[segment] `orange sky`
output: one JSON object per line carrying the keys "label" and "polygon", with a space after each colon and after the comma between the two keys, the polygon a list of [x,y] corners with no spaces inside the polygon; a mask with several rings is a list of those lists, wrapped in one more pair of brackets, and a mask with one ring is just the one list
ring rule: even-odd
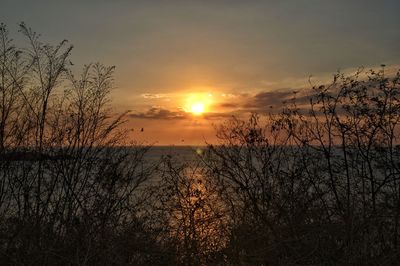
{"label": "orange sky", "polygon": [[[311,78],[282,80],[280,84],[286,89],[274,89],[258,91],[234,92],[210,87],[198,86],[176,92],[155,94],[151,93],[136,95],[132,100],[135,104],[135,108],[129,111],[127,125],[131,132],[131,137],[137,141],[155,145],[204,145],[208,143],[217,143],[216,132],[216,127],[234,116],[243,119],[247,119],[251,113],[265,114],[278,113],[282,110],[284,102],[293,98],[295,91],[298,107],[308,107],[308,98],[302,96],[309,96],[310,82],[315,85],[331,83],[334,75],[330,73]],[[400,69],[399,65],[385,66],[386,75],[393,75]],[[347,75],[354,73],[357,69],[351,68],[341,71]],[[114,94],[115,101],[120,103],[122,98]],[[375,69],[381,69],[381,66],[374,66]],[[201,105],[200,113],[196,108]],[[360,78],[367,78],[363,73]]]}
{"label": "orange sky", "polygon": [[[115,112],[131,110],[128,120],[134,139],[160,145],[195,145],[215,141],[213,125],[220,123],[233,115],[245,116],[250,112],[264,113],[270,111],[270,106],[279,109],[282,101],[291,96],[291,92],[307,88],[310,74],[316,83],[328,82],[337,70],[349,71],[360,66],[368,68],[384,63],[388,66],[400,66],[400,32],[398,28],[400,24],[400,2],[396,0],[372,1],[289,0],[285,1],[266,0],[196,1],[189,0],[149,1],[104,0],[68,1],[41,0],[37,1],[3,0],[0,9],[0,21],[7,24],[11,32],[17,32],[17,25],[22,21],[42,35],[44,41],[55,43],[67,38],[74,46],[71,58],[78,72],[85,63],[96,62],[116,66],[115,79],[115,89],[112,93]],[[205,114],[194,116],[188,103],[195,97],[204,97],[206,108]],[[21,42],[20,36],[14,36],[17,43]]]}
{"label": "orange sky", "polygon": [[211,88],[200,88],[198,87],[176,93],[154,94],[144,94],[140,95],[136,102],[141,102],[141,105],[131,111],[129,115],[129,126],[133,128],[132,136],[139,141],[143,141],[159,145],[203,145],[207,142],[216,142],[214,127],[224,120],[234,115],[243,115],[240,110],[243,99],[249,96],[246,94],[229,94],[221,92]]}

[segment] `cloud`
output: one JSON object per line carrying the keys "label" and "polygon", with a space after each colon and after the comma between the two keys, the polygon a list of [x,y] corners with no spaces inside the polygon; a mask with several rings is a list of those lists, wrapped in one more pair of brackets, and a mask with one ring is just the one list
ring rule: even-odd
{"label": "cloud", "polygon": [[221,103],[219,106],[219,107],[224,108],[236,108],[240,107],[240,104],[236,103],[224,102],[226,103]]}
{"label": "cloud", "polygon": [[291,90],[286,90],[279,90],[275,91],[261,92],[252,97],[249,102],[245,104],[245,107],[253,108],[260,109],[258,108],[263,108],[267,106],[274,106],[278,105],[281,106],[284,102],[288,100],[294,96],[294,92]]}
{"label": "cloud", "polygon": [[176,120],[183,119],[187,118],[188,114],[186,112],[182,111],[173,111],[166,109],[158,107],[152,107],[145,112],[143,112],[133,113],[128,116],[132,118],[144,119],[148,119],[171,120]]}
{"label": "cloud", "polygon": [[249,111],[258,112],[271,112],[271,108],[272,110],[277,111],[283,108],[285,104],[289,103],[295,99],[296,105],[299,107],[306,105],[308,105],[312,94],[310,90],[289,88],[287,89],[282,89],[273,91],[261,92],[247,99],[247,101],[243,103],[243,108]]}
{"label": "cloud", "polygon": [[158,99],[165,98],[168,96],[165,94],[158,94],[144,93],[146,94],[142,94],[141,96],[146,99]]}
{"label": "cloud", "polygon": [[203,116],[204,118],[209,120],[225,118],[232,117],[233,113],[227,112],[224,113],[220,112],[206,112],[208,113],[204,113]]}
{"label": "cloud", "polygon": [[[182,110],[178,110],[174,111],[163,108],[161,107],[155,106],[150,108],[144,112],[138,112],[129,114],[130,118],[140,119],[159,120],[178,120],[189,119],[193,120],[193,115],[189,113]],[[233,113],[211,112],[207,112],[202,115],[202,118],[209,120],[231,117]]]}
{"label": "cloud", "polygon": [[227,93],[222,93],[221,95],[222,97],[231,98],[246,97],[249,95],[246,93],[231,93],[225,94]]}

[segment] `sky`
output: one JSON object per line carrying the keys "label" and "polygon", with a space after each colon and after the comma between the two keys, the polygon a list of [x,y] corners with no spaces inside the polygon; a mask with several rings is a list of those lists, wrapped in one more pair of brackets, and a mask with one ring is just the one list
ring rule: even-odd
{"label": "sky", "polygon": [[132,139],[156,145],[198,145],[215,141],[215,126],[233,116],[244,116],[250,112],[266,113],[269,106],[278,106],[294,90],[306,88],[311,74],[315,82],[327,82],[337,70],[348,72],[362,66],[368,68],[378,66],[383,63],[390,67],[395,68],[400,65],[400,15],[400,0],[367,1],[317,0],[212,1],[168,0],[152,1],[105,0],[35,1],[0,0],[0,21],[7,25],[13,38],[19,43],[18,24],[22,21],[41,34],[44,41],[54,44],[66,38],[74,45],[71,60],[75,66],[82,66],[87,63],[96,62],[116,66],[115,85],[112,95],[115,112],[130,110],[127,126],[133,130],[131,134]]}

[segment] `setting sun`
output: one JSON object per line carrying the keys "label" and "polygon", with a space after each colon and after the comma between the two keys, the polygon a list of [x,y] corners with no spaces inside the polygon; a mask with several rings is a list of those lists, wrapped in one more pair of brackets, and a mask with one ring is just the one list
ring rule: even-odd
{"label": "setting sun", "polygon": [[205,104],[201,102],[197,102],[193,104],[192,104],[191,108],[191,112],[195,115],[200,115],[205,112]]}
{"label": "setting sun", "polygon": [[213,98],[211,93],[208,93],[201,92],[197,93],[191,93],[187,95],[183,109],[187,112],[190,113],[195,116],[199,116],[207,112],[209,112],[213,102]]}

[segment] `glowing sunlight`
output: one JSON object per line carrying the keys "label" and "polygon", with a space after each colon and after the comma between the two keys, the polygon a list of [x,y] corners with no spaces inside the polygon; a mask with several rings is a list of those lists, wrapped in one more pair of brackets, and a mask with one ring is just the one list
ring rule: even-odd
{"label": "glowing sunlight", "polygon": [[202,102],[198,102],[194,103],[191,107],[191,112],[195,115],[200,115],[205,112],[205,104]]}
{"label": "glowing sunlight", "polygon": [[199,116],[207,112],[209,112],[212,101],[213,103],[212,94],[208,93],[191,93],[193,94],[189,94],[186,98],[186,102],[184,110],[189,113],[191,113],[195,116]]}

